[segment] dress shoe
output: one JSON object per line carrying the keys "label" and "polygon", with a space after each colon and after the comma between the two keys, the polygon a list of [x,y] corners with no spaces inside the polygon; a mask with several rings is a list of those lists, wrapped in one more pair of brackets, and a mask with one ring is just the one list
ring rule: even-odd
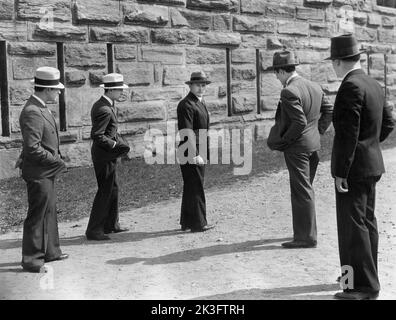
{"label": "dress shoe", "polygon": [[293,241],[282,243],[282,247],[292,249],[297,248],[315,248],[317,245],[317,243],[313,241],[309,242],[305,241],[293,240]]}
{"label": "dress shoe", "polygon": [[118,228],[120,229],[106,230],[104,232],[105,234],[116,233],[125,232],[130,230],[127,228]]}
{"label": "dress shoe", "polygon": [[204,232],[214,228],[216,226],[210,225],[206,225],[206,226],[198,228],[191,228],[191,232]]}
{"label": "dress shoe", "polygon": [[45,259],[45,262],[50,262],[54,261],[63,260],[67,259],[69,256],[68,254],[61,254],[61,255],[55,258]]}
{"label": "dress shoe", "polygon": [[181,231],[186,231],[190,229],[190,227],[184,226],[182,224],[181,229]]}
{"label": "dress shoe", "polygon": [[92,235],[90,234],[86,234],[87,241],[88,240],[94,240],[99,241],[112,240],[106,235],[102,234]]}
{"label": "dress shoe", "polygon": [[30,266],[22,264],[22,268],[26,271],[32,273],[46,273],[46,269],[44,265],[40,266]]}
{"label": "dress shoe", "polygon": [[377,292],[370,293],[366,292],[356,291],[352,291],[348,292],[337,292],[334,296],[338,299],[357,300],[376,300],[378,297],[379,293]]}

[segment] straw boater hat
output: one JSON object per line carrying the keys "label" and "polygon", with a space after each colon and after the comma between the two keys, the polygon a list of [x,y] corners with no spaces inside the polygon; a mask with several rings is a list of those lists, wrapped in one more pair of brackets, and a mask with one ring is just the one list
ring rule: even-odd
{"label": "straw boater hat", "polygon": [[64,85],[60,82],[60,73],[58,69],[51,67],[41,67],[36,70],[34,79],[30,81],[34,84],[35,87],[47,88],[64,89]]}
{"label": "straw boater hat", "polygon": [[361,50],[357,40],[353,34],[346,34],[331,38],[331,56],[324,60],[346,59],[345,58],[353,57],[359,54],[366,52],[366,50]]}
{"label": "straw boater hat", "polygon": [[209,84],[212,82],[208,80],[208,79],[204,72],[200,71],[196,72],[192,72],[191,77],[190,75],[190,80],[185,82],[185,83],[191,85],[189,84],[196,83],[202,83]]}
{"label": "straw boater hat", "polygon": [[123,79],[123,75],[121,74],[115,73],[111,73],[106,75],[104,75],[102,80],[103,84],[100,85],[101,88],[108,89],[125,89],[129,88],[128,86],[124,84]]}
{"label": "straw boater hat", "polygon": [[276,68],[295,66],[299,65],[299,64],[296,60],[295,56],[292,52],[285,50],[283,51],[275,52],[273,58],[273,65],[264,70],[266,71],[270,71],[275,69]]}

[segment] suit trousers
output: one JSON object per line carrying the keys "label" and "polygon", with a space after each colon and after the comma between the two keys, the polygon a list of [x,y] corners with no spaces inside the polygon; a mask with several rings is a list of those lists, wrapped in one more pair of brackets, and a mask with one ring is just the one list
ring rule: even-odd
{"label": "suit trousers", "polygon": [[55,177],[33,180],[27,180],[28,209],[27,216],[24,222],[22,246],[22,266],[26,269],[38,269],[44,265],[45,260],[50,260],[59,257],[62,253],[60,248],[59,239],[56,205]]}
{"label": "suit trousers", "polygon": [[289,174],[291,197],[292,215],[294,239],[300,241],[317,242],[317,236],[316,215],[315,206],[315,198],[313,186],[313,182],[319,161],[318,153],[315,151],[313,152],[307,152],[293,153],[285,152],[284,155]]}
{"label": "suit trousers", "polygon": [[180,165],[183,179],[183,192],[182,199],[180,223],[182,226],[194,229],[198,229],[207,225],[206,214],[206,203],[204,191],[204,185],[205,165],[200,166],[192,164],[186,164],[184,165]]}
{"label": "suit trousers", "polygon": [[119,229],[118,194],[118,185],[116,177],[116,167],[117,159],[105,162],[97,161],[93,161],[98,188],[93,204],[86,232],[86,234],[95,235],[103,235],[103,233]]}
{"label": "suit trousers", "polygon": [[353,271],[354,278],[353,285],[355,290],[369,292],[378,292],[380,288],[377,265],[378,237],[377,221],[374,213],[375,207],[375,188],[380,176],[356,180],[354,179],[347,179],[349,192],[343,193],[335,192],[336,196],[337,225],[338,235],[339,253],[341,266],[351,266]]}

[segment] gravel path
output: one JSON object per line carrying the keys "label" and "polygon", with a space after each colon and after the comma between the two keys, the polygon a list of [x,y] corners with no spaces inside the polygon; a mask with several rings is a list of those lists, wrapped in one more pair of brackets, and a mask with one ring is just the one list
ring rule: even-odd
{"label": "gravel path", "polygon": [[[335,281],[339,271],[339,267],[333,183],[329,173],[329,162],[320,163],[315,181],[318,231],[318,248],[286,250],[280,244],[292,236],[288,178],[287,171],[261,176],[223,188],[213,189],[207,192],[208,220],[217,227],[205,233],[180,232],[178,226],[180,199],[174,199],[154,205],[121,213],[121,224],[130,228],[130,232],[113,235],[110,242],[88,242],[83,235],[88,219],[59,224],[62,251],[71,255],[68,260],[51,263],[47,274],[33,274],[22,272],[20,265],[22,228],[0,236],[0,299],[325,299],[332,299],[334,293],[340,289]],[[378,184],[376,210],[380,234],[379,269],[382,288],[380,299],[396,299],[396,183],[396,148],[384,151],[387,172]]]}

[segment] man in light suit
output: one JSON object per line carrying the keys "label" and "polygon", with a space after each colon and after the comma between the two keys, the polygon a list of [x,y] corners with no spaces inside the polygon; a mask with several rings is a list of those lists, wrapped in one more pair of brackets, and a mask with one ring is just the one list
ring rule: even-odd
{"label": "man in light suit", "polygon": [[293,228],[293,240],[282,244],[286,248],[312,248],[317,246],[317,234],[315,204],[313,182],[319,160],[317,152],[320,148],[320,135],[326,131],[331,122],[332,105],[328,103],[320,86],[298,75],[295,68],[298,64],[292,52],[286,50],[274,53],[273,66],[267,70],[274,70],[276,76],[283,86],[275,118],[275,124],[271,129],[267,142],[270,149],[284,152],[284,156],[289,173],[290,181]]}
{"label": "man in light suit", "polygon": [[129,87],[123,83],[123,78],[122,74],[113,73],[103,76],[103,84],[99,85],[105,90],[104,94],[99,100],[95,102],[91,110],[92,127],[91,132],[92,145],[91,154],[98,186],[98,190],[94,200],[86,233],[87,240],[108,240],[111,238],[106,234],[128,231],[128,228],[121,228],[119,223],[118,200],[118,186],[116,176],[116,168],[117,158],[121,157],[127,154],[130,149],[127,142],[118,134],[117,129],[118,129],[117,118],[114,102],[119,99],[124,89]]}
{"label": "man in light suit", "polygon": [[[343,79],[337,94],[334,107],[333,122],[335,132],[331,163],[331,173],[335,180],[337,221],[339,251],[341,267],[351,267],[353,279],[353,288],[345,287],[343,291],[336,294],[336,298],[353,299],[375,299],[378,295],[380,288],[377,265],[378,239],[378,232],[375,214],[375,187],[385,170],[380,145],[393,129],[394,125],[390,109],[386,104],[384,92],[378,82],[365,74],[360,65],[360,55],[363,51],[359,50],[358,42],[352,34],[346,34],[331,39],[331,55],[328,59],[332,59],[333,67],[338,77]],[[351,276],[346,268],[346,275]]]}
{"label": "man in light suit", "polygon": [[55,102],[60,92],[64,87],[60,81],[60,71],[51,67],[41,67],[36,70],[34,82],[35,91],[24,106],[19,119],[23,140],[23,149],[18,164],[22,171],[22,176],[27,185],[28,201],[28,210],[27,217],[24,222],[22,248],[22,267],[29,272],[42,272],[44,263],[68,258],[68,254],[63,254],[60,248],[59,240],[56,205],[55,176],[67,169],[59,151],[59,139],[57,126],[54,117],[46,106],[47,102]]}

